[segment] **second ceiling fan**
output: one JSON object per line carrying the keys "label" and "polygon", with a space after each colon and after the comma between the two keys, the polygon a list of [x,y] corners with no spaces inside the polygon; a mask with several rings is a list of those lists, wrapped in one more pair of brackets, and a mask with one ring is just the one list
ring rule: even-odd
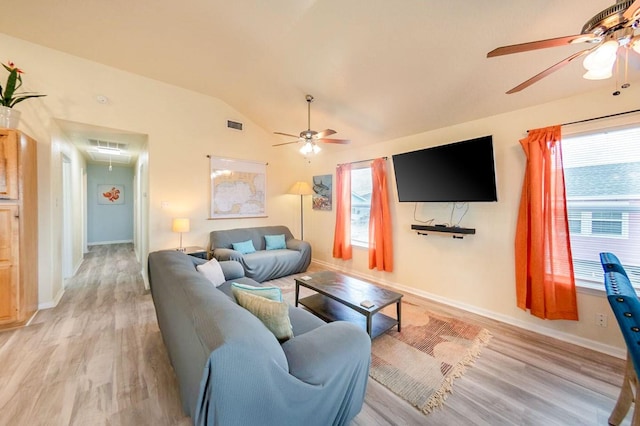
{"label": "second ceiling fan", "polygon": [[617,0],[616,4],[600,12],[584,24],[580,34],[500,47],[493,50],[487,54],[488,58],[528,51],[585,42],[596,46],[577,52],[543,71],[508,91],[507,94],[515,93],[526,88],[568,64],[576,58],[587,55],[583,64],[587,72],[583,77],[587,79],[604,79],[612,76],[612,69],[616,61],[619,51],[619,47],[626,47],[625,55],[631,49],[640,54],[640,35],[635,34],[640,22],[640,0]]}
{"label": "second ceiling fan", "polygon": [[314,99],[313,95],[306,95],[306,100],[308,104],[308,129],[303,131],[297,136],[292,134],[280,132],[274,132],[274,134],[298,138],[297,140],[273,145],[274,146],[279,146],[297,143],[304,143],[300,150],[301,153],[305,154],[318,153],[320,149],[316,142],[340,144],[349,144],[351,140],[341,139],[330,139],[326,137],[338,133],[331,129],[326,129],[319,132],[310,129],[310,106]]}

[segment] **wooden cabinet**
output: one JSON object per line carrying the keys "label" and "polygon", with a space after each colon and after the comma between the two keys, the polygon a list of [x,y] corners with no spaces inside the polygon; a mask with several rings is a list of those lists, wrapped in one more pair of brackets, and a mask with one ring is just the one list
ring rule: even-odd
{"label": "wooden cabinet", "polygon": [[37,254],[37,172],[36,141],[18,131],[0,128],[0,328],[20,326],[28,322],[37,310],[38,298],[38,281]]}
{"label": "wooden cabinet", "polygon": [[18,199],[18,177],[19,173],[18,168],[18,134],[15,132],[3,132],[0,135],[0,199]]}

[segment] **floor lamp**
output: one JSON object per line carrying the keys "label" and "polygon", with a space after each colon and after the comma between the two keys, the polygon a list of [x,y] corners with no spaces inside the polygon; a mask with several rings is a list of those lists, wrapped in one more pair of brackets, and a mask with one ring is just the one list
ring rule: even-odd
{"label": "floor lamp", "polygon": [[297,181],[299,182],[294,183],[287,194],[300,195],[300,200],[301,222],[301,240],[305,239],[304,238],[303,229],[303,195],[311,195],[314,193],[310,185],[306,182],[302,181]]}

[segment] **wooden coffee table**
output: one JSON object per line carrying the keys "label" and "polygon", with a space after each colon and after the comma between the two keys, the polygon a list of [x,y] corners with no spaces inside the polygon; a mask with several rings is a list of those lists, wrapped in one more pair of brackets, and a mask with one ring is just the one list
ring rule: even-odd
{"label": "wooden coffee table", "polygon": [[[302,305],[317,316],[326,321],[344,320],[364,326],[367,332],[372,339],[393,327],[397,325],[397,331],[401,332],[401,302],[402,294],[381,288],[369,283],[331,271],[323,271],[295,278],[296,285],[295,298],[295,306]],[[396,320],[378,311],[394,303],[396,304],[397,315]],[[299,300],[300,286],[308,288],[317,293]],[[361,302],[366,300],[371,301],[374,305],[369,308],[361,306]]]}

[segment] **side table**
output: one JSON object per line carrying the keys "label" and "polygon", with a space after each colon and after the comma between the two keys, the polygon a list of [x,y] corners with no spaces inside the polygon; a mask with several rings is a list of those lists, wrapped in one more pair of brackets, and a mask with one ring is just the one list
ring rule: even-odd
{"label": "side table", "polygon": [[208,260],[208,253],[206,249],[198,246],[190,246],[184,248],[184,253],[188,255],[203,259]]}

